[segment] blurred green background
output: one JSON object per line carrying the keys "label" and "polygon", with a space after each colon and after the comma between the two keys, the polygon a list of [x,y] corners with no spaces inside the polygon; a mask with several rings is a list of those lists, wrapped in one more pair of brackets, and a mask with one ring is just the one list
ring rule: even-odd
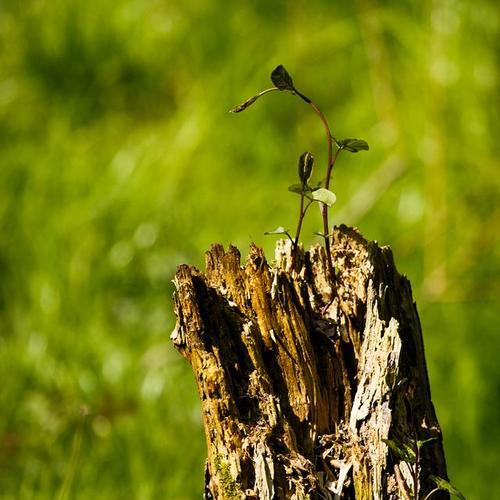
{"label": "blurred green background", "polygon": [[[204,252],[213,241],[237,244],[244,255],[253,240],[272,256],[274,239],[262,235],[279,225],[294,228],[299,199],[285,188],[296,180],[296,160],[305,149],[315,153],[318,173],[327,158],[322,126],[308,106],[289,94],[270,94],[239,116],[226,111],[268,85],[271,70],[280,62],[290,71],[298,87],[317,102],[329,118],[336,137],[361,137],[370,143],[369,153],[342,154],[332,180],[338,201],[332,212],[333,222],[357,225],[366,237],[392,246],[399,269],[411,279],[422,320],[434,400],[443,430],[450,477],[469,499],[500,498],[498,475],[500,440],[499,240],[498,55],[499,14],[496,1],[310,1],[105,0],[2,0],[0,7],[0,405],[0,496],[7,499],[192,499],[201,497],[205,446],[194,380],[189,368],[167,340],[173,324],[171,279],[179,263],[202,265]],[[312,210],[302,236],[307,245],[322,226],[317,210]]]}

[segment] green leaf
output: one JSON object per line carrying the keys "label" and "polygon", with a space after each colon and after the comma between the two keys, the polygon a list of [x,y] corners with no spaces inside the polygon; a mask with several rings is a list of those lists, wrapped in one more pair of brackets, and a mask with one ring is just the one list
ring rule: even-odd
{"label": "green leaf", "polygon": [[439,438],[435,436],[424,440],[417,440],[417,444],[418,448],[420,448],[424,445],[435,441],[439,440]]}
{"label": "green leaf", "polygon": [[336,202],[336,195],[332,192],[324,188],[319,188],[313,191],[312,190],[311,198],[315,201],[321,202],[330,207]]}
{"label": "green leaf", "polygon": [[280,90],[284,90],[295,91],[293,81],[291,77],[284,67],[285,66],[279,65],[273,71],[271,75],[271,79],[274,85]]}
{"label": "green leaf", "polygon": [[342,139],[336,142],[340,148],[340,149],[344,149],[350,152],[354,153],[358,152],[362,150],[369,150],[369,146],[367,142],[363,140],[359,139],[351,138],[346,139]]}
{"label": "green leaf", "polygon": [[429,475],[429,477],[436,485],[440,489],[446,491],[451,494],[457,497],[461,500],[466,500],[463,494],[455,487],[451,483],[440,477],[433,475]]}
{"label": "green leaf", "polygon": [[299,177],[303,185],[307,185],[308,182],[312,174],[314,161],[314,156],[309,152],[305,152],[299,157],[298,170]]}
{"label": "green leaf", "polygon": [[281,226],[279,226],[279,227],[272,231],[265,232],[264,235],[276,235],[283,234],[288,235],[288,230]]}
{"label": "green leaf", "polygon": [[296,183],[289,186],[288,187],[288,191],[302,195],[303,194],[309,199],[314,201],[312,197],[311,193],[319,189],[319,185],[318,187],[313,187],[307,184]]}
{"label": "green leaf", "polygon": [[403,443],[403,446],[407,455],[412,461],[412,463],[416,462],[416,453],[413,447],[408,445],[408,444]]}
{"label": "green leaf", "polygon": [[293,184],[288,187],[288,191],[293,192],[299,194],[301,194],[308,190],[308,186],[304,186],[303,184],[296,183],[298,184]]}
{"label": "green leaf", "polygon": [[326,233],[320,232],[313,232],[313,234],[319,236],[323,238],[326,238],[332,236],[332,233],[331,233],[327,235],[324,234]]}
{"label": "green leaf", "polygon": [[415,453],[408,445],[400,444],[393,440],[387,439],[381,439],[391,450],[398,458],[400,458],[409,463],[416,463],[416,457]]}

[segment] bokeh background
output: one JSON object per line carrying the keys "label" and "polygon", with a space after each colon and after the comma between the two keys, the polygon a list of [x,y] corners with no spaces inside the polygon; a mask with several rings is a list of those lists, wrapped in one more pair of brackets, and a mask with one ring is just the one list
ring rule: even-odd
{"label": "bokeh background", "polygon": [[[238,245],[244,255],[253,240],[272,256],[275,239],[262,234],[278,226],[295,227],[298,197],[286,191],[296,179],[296,162],[305,149],[315,153],[319,180],[327,157],[322,125],[304,103],[289,94],[272,93],[238,116],[227,110],[269,84],[270,71],[283,63],[300,89],[315,100],[329,118],[336,137],[361,137],[370,143],[370,152],[340,155],[332,184],[339,200],[331,213],[334,222],[358,226],[365,236],[393,247],[398,269],[410,278],[422,319],[433,397],[443,430],[451,480],[471,499],[500,499],[499,468],[500,431],[499,240],[498,54],[499,12],[495,0],[294,1],[126,0],[1,0],[0,17],[0,497],[8,499],[190,499],[201,498],[205,445],[194,380],[190,370],[167,339],[174,325],[171,300],[173,275],[178,264],[203,265],[203,253],[213,241]],[[315,243],[321,224],[318,212],[312,209],[303,233],[304,244]]]}

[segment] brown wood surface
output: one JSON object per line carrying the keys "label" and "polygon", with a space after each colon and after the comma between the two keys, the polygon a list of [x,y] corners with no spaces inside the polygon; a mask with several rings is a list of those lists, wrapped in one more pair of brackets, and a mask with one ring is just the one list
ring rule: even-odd
{"label": "brown wood surface", "polygon": [[[174,280],[176,288],[174,299],[177,324],[172,337],[175,346],[193,367],[202,406],[208,454],[205,478],[205,497],[219,499],[291,499],[322,498],[391,499],[402,498],[413,489],[412,466],[394,454],[382,440],[391,439],[400,444],[410,444],[412,439],[438,438],[422,448],[419,476],[419,497],[423,498],[434,486],[427,476],[431,474],[447,478],[440,429],[431,400],[421,329],[409,281],[397,273],[390,248],[366,241],[356,230],[342,226],[335,229],[332,239],[332,254],[335,266],[335,278],[329,278],[324,249],[318,246],[299,254],[293,263],[290,242],[277,242],[275,263],[268,263],[260,249],[253,246],[243,266],[237,248],[214,245],[206,255],[206,269],[204,273],[186,265],[180,266]],[[439,493],[431,498],[448,498],[447,494]]]}

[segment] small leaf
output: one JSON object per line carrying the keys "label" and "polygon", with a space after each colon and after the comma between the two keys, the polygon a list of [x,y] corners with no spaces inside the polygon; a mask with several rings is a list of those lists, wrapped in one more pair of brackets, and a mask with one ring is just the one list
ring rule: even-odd
{"label": "small leaf", "polygon": [[319,187],[311,187],[311,186],[307,184],[296,183],[289,186],[288,187],[288,191],[302,195],[303,194],[310,199],[313,200],[311,193],[319,189]]}
{"label": "small leaf", "polygon": [[268,235],[283,234],[287,235],[288,234],[288,230],[281,226],[279,226],[279,227],[272,231],[265,232],[264,235]]}
{"label": "small leaf", "polygon": [[261,96],[257,95],[256,95],[251,97],[236,107],[230,110],[231,113],[239,113],[243,111],[249,107],[251,105]]}
{"label": "small leaf", "polygon": [[243,111],[249,107],[251,105],[258,99],[270,91],[268,90],[266,91],[260,92],[260,93],[251,97],[236,107],[230,110],[230,113],[239,113]]}
{"label": "small leaf", "polygon": [[403,444],[405,450],[408,458],[414,463],[416,462],[416,453],[414,449],[410,446],[407,444]]}
{"label": "small leaf", "polygon": [[302,184],[296,183],[298,184],[293,184],[288,187],[288,191],[293,192],[298,194],[302,194],[303,193],[307,190],[307,186],[305,186]]}
{"label": "small leaf", "polygon": [[317,201],[323,203],[329,207],[333,205],[336,201],[336,195],[332,192],[324,188],[319,188],[313,191],[311,196],[314,201]]}
{"label": "small leaf", "polygon": [[393,440],[387,439],[381,439],[391,450],[398,458],[400,458],[409,463],[415,463],[416,459],[415,452],[411,448],[406,445],[402,445]]}
{"label": "small leaf", "polygon": [[298,168],[299,177],[303,185],[307,185],[308,182],[312,174],[314,161],[314,156],[309,152],[304,152],[300,157],[299,161]]}
{"label": "small leaf", "polygon": [[444,490],[453,495],[457,497],[461,500],[466,500],[463,494],[455,487],[451,483],[440,477],[433,475],[428,476],[436,485],[439,489]]}
{"label": "small leaf", "polygon": [[331,234],[333,233],[331,233],[327,235],[324,234],[326,233],[320,232],[313,232],[313,234],[319,236],[323,238],[327,238],[333,235]]}
{"label": "small leaf", "polygon": [[238,113],[243,111],[249,107],[251,105],[258,99],[263,96],[271,92],[279,90],[275,87],[271,87],[273,88],[266,89],[255,95],[251,97],[236,107],[229,111],[232,113]]}
{"label": "small leaf", "polygon": [[417,440],[417,444],[418,448],[420,448],[424,445],[438,440],[439,438],[435,436],[424,440]]}
{"label": "small leaf", "polygon": [[295,91],[293,81],[291,77],[284,67],[285,66],[279,65],[273,71],[271,75],[271,79],[274,85],[280,90],[284,90]]}
{"label": "small leaf", "polygon": [[354,153],[358,152],[362,150],[369,150],[369,146],[367,142],[361,139],[347,138],[348,139],[343,139],[336,141],[340,149],[344,149],[350,152]]}

